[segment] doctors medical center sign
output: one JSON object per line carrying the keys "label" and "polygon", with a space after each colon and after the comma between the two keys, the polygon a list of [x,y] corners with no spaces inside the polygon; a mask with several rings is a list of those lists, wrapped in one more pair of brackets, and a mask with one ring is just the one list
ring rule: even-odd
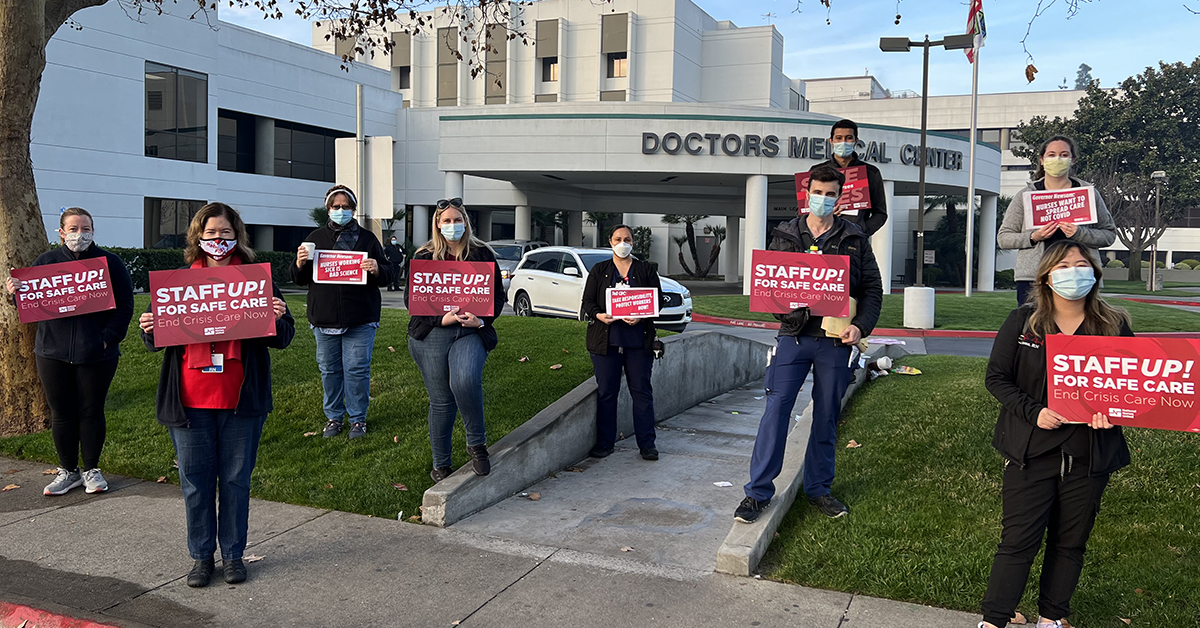
{"label": "doctors medical center sign", "polygon": [[[826,160],[833,156],[828,138],[792,136],[785,139],[775,135],[700,133],[695,132],[683,134],[672,132],[661,134],[645,131],[642,135],[642,153],[647,156],[662,153],[669,155],[702,155],[749,156],[772,158],[784,156],[788,158],[820,160]],[[927,147],[927,165],[932,168],[940,168],[950,170],[962,170],[964,161],[962,151]],[[856,150],[863,161],[885,164],[893,162],[886,143],[858,141]],[[916,166],[920,164],[920,149],[918,145],[905,144],[900,147],[898,156],[902,164]]]}

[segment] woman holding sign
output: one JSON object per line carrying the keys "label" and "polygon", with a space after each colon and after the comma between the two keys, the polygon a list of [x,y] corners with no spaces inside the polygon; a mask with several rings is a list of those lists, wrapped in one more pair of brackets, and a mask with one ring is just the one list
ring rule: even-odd
{"label": "woman holding sign", "polygon": [[[290,269],[293,282],[309,287],[307,298],[307,316],[316,341],[316,356],[324,391],[323,406],[326,422],[322,436],[330,438],[340,435],[347,417],[350,427],[348,437],[352,439],[364,436],[370,395],[370,369],[375,337],[380,323],[381,305],[380,288],[390,285],[395,269],[387,260],[383,248],[373,232],[361,227],[354,217],[358,200],[351,189],[337,184],[326,193],[325,204],[330,216],[327,225],[313,231],[297,250],[297,261]],[[322,257],[331,258],[332,263],[321,262]]]}
{"label": "woman holding sign", "polygon": [[1033,224],[1027,224],[1026,212],[1031,193],[1059,190],[1092,188],[1092,184],[1070,174],[1078,152],[1074,140],[1062,135],[1052,137],[1042,144],[1039,154],[1040,163],[1033,180],[1009,203],[997,236],[998,246],[1003,249],[1018,250],[1014,274],[1019,305],[1027,302],[1039,263],[1047,246],[1061,240],[1070,240],[1086,246],[1099,258],[1098,249],[1111,245],[1116,239],[1115,223],[1101,195],[1093,187],[1091,196],[1094,202],[1094,219],[1053,220],[1043,224],[1035,214]]}
{"label": "woman holding sign", "polygon": [[589,272],[582,299],[581,309],[588,321],[586,344],[592,360],[598,388],[597,415],[597,442],[588,455],[599,458],[608,457],[614,450],[617,433],[617,403],[622,372],[625,376],[633,403],[633,419],[637,443],[643,460],[658,460],[659,454],[656,448],[655,417],[651,376],[656,332],[652,318],[616,318],[608,313],[610,309],[607,297],[610,288],[653,288],[661,301],[662,291],[659,277],[651,265],[632,256],[633,236],[631,227],[619,225],[611,231],[612,259],[597,263]]}
{"label": "woman holding sign", "polygon": [[[133,312],[133,289],[129,273],[119,257],[93,244],[94,228],[91,214],[82,208],[75,207],[62,210],[58,232],[63,245],[37,257],[35,267],[102,258],[107,264],[107,287],[116,303],[113,309],[38,321],[34,351],[36,365],[51,413],[51,431],[59,462],[57,476],[44,490],[44,495],[57,496],[83,485],[87,493],[104,492],[109,487],[98,466],[106,435],[105,400],[119,362],[119,345],[126,335]],[[9,293],[16,297],[31,286],[11,277],[5,282]],[[78,466],[81,452],[83,467]],[[75,274],[73,268],[63,272]]]}
{"label": "woman holding sign", "polygon": [[[188,587],[207,587],[215,567],[213,556],[219,539],[225,583],[240,583],[246,579],[246,568],[242,559],[247,540],[250,481],[265,420],[273,408],[270,350],[287,348],[294,335],[294,322],[278,287],[271,283],[275,336],[211,342],[166,347],[159,381],[156,408],[158,422],[167,427],[177,455],[180,483],[185,501],[188,550],[195,563],[187,578]],[[223,203],[209,203],[196,214],[188,228],[185,260],[191,269],[218,268],[253,263],[255,255],[248,243],[246,227],[236,211]],[[152,351],[160,351],[154,340],[155,314],[149,310],[138,319],[145,346]]]}
{"label": "woman holding sign", "polygon": [[1003,528],[982,607],[984,628],[1002,628],[1014,614],[1024,592],[1031,567],[1045,537],[1038,624],[1041,628],[1061,626],[1060,621],[1071,613],[1069,603],[1080,577],[1085,549],[1110,474],[1129,464],[1131,456],[1120,428],[1112,425],[1103,413],[1087,417],[1065,417],[1047,408],[1047,359],[1044,341],[1051,334],[1106,336],[1132,336],[1127,313],[1108,305],[1099,296],[1098,282],[1103,272],[1098,260],[1086,246],[1070,239],[1048,245],[1038,267],[1030,302],[1011,313],[996,336],[987,370],[986,386],[1002,405],[992,445],[1006,458],[1003,485]]}
{"label": "woman holding sign", "polygon": [[474,473],[485,476],[491,472],[486,442],[482,377],[487,354],[498,345],[498,337],[492,323],[502,310],[505,300],[501,271],[490,248],[482,241],[475,238],[461,198],[439,200],[432,221],[432,238],[414,253],[409,265],[410,276],[405,288],[406,307],[411,297],[412,269],[419,260],[480,262],[490,264],[494,274],[493,287],[494,303],[491,315],[478,315],[453,307],[441,316],[411,316],[408,329],[410,353],[422,374],[429,398],[428,424],[433,463],[431,478],[438,483],[452,473],[452,433],[456,415],[461,411],[468,450]]}

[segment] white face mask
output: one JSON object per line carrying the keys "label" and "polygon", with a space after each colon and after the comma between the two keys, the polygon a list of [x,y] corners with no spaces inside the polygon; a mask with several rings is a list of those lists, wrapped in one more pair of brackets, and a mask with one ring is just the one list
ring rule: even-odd
{"label": "white face mask", "polygon": [[630,243],[621,242],[612,246],[613,251],[618,257],[623,259],[628,258],[631,254],[633,247]]}
{"label": "white face mask", "polygon": [[93,244],[94,234],[91,232],[76,232],[74,233],[67,233],[62,236],[64,244],[68,249],[75,253],[80,253],[87,250]]}

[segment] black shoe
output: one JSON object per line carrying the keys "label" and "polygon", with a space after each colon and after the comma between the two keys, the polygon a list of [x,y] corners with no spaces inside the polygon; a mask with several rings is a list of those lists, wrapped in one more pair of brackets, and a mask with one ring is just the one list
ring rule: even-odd
{"label": "black shoe", "polygon": [[810,497],[808,501],[825,515],[831,518],[838,518],[848,514],[848,508],[841,502],[831,495],[826,495],[814,498]]}
{"label": "black shoe", "polygon": [[224,581],[228,584],[237,584],[245,581],[247,577],[247,569],[242,559],[223,560]]}
{"label": "black shoe", "polygon": [[659,454],[658,450],[654,447],[649,447],[641,449],[641,456],[644,460],[651,461],[655,461],[659,460]]}
{"label": "black shoe", "polygon": [[193,567],[187,577],[187,586],[195,588],[199,588],[208,586],[214,571],[214,558],[207,558],[209,559],[196,560]]}
{"label": "black shoe", "polygon": [[614,447],[610,447],[606,449],[603,449],[598,446],[594,446],[589,452],[588,456],[594,458],[604,458],[610,455],[614,452],[615,448]]}
{"label": "black shoe", "polygon": [[435,483],[439,482],[447,478],[453,473],[453,469],[450,467],[444,467],[440,468],[436,468],[431,471],[430,476]]}
{"label": "black shoe", "polygon": [[473,470],[476,475],[485,476],[490,473],[490,465],[489,456],[486,445],[477,445],[479,446],[468,447],[468,452],[472,460],[472,466]]}
{"label": "black shoe", "polygon": [[770,504],[770,500],[762,501],[757,501],[747,495],[735,511],[734,516],[735,520],[743,523],[752,523],[757,520],[761,512]]}

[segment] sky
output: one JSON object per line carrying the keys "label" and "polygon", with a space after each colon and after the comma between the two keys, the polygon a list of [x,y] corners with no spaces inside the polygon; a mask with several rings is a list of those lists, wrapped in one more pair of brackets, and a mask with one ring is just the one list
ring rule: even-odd
{"label": "sky", "polygon": [[[1040,2],[1036,0],[984,0],[988,37],[980,62],[980,93],[1057,90],[1064,80],[1073,88],[1079,64],[1086,63],[1102,86],[1114,86],[1160,61],[1189,63],[1200,55],[1200,15],[1191,13],[1187,7],[1200,12],[1200,0],[1078,0],[1079,11],[1069,17],[1069,0],[1041,0],[1042,14],[1033,22],[1026,45],[1039,72],[1033,84],[1026,81],[1024,68],[1030,61],[1020,43]],[[962,0],[832,0],[829,11],[816,0],[741,0],[693,0],[717,20],[730,20],[742,27],[774,24],[784,38],[784,73],[795,79],[874,75],[886,89],[921,91],[921,60],[919,48],[909,53],[882,53],[878,47],[879,37],[907,37],[917,40],[965,32],[968,3]],[[971,69],[962,51],[931,50],[930,63],[930,95],[968,94],[971,90]],[[311,24],[290,14],[282,20],[264,20],[258,10],[220,8],[220,19],[311,46]],[[279,0],[286,14],[291,0]],[[897,9],[902,19],[895,25]]]}

